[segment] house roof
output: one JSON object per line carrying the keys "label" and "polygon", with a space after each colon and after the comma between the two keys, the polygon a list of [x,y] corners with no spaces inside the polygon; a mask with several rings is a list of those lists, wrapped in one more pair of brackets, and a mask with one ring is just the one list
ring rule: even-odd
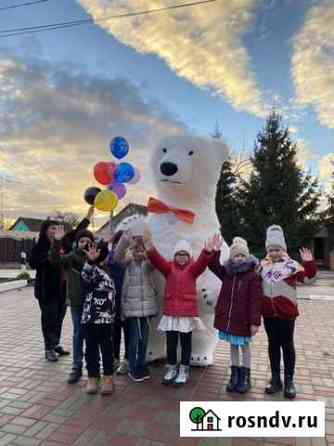
{"label": "house roof", "polygon": [[210,414],[212,414],[216,419],[221,420],[221,419],[214,411],[210,409],[210,410],[207,411],[204,416],[203,419],[207,417]]}
{"label": "house roof", "polygon": [[39,235],[39,232],[23,231],[12,231],[14,230],[8,231],[4,231],[0,230],[0,238],[8,238],[16,240],[31,239],[37,239]]}
{"label": "house roof", "polygon": [[[136,214],[147,215],[147,207],[143,205],[141,205],[134,203],[130,203],[122,209],[119,213],[114,216],[113,217],[113,223],[115,227],[123,218],[124,218],[130,215]],[[109,225],[109,221],[105,223],[98,229],[94,232],[97,234],[104,231]]]}
{"label": "house roof", "polygon": [[31,218],[23,217],[19,217],[9,229],[9,230],[13,230],[15,227],[19,222],[23,222],[27,227],[30,232],[39,232],[40,230],[41,224],[42,224],[44,220],[42,219]]}

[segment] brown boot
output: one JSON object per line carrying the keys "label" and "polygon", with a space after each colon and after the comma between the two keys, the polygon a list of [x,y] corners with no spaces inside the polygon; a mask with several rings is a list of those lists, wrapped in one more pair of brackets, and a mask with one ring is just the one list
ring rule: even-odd
{"label": "brown boot", "polygon": [[96,377],[88,377],[88,379],[86,387],[86,393],[92,395],[97,393],[98,392],[98,388],[97,379]]}
{"label": "brown boot", "polygon": [[113,393],[114,391],[114,386],[112,374],[108,376],[104,376],[103,379],[103,383],[101,389],[101,395],[109,395]]}

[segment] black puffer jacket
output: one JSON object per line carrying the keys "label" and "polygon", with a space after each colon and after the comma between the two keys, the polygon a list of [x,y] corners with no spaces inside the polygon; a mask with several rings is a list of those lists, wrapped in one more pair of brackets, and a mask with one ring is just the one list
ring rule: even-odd
{"label": "black puffer jacket", "polygon": [[62,285],[61,281],[62,275],[61,266],[59,262],[53,262],[51,256],[50,247],[51,249],[51,243],[47,236],[47,231],[50,226],[59,224],[51,220],[47,220],[42,224],[39,236],[39,240],[33,248],[29,259],[29,263],[31,268],[36,270],[35,287],[35,297],[41,301],[45,301],[53,299],[60,299],[62,295]]}

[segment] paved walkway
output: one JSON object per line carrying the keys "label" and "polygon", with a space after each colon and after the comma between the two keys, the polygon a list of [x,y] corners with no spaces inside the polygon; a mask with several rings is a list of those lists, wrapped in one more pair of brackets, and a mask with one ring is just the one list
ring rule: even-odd
{"label": "paved walkway", "polygon": [[[179,439],[179,400],[253,400],[274,399],[263,395],[263,391],[268,373],[265,335],[262,328],[254,343],[253,354],[253,389],[247,396],[229,396],[223,390],[228,378],[228,346],[222,343],[218,348],[216,365],[205,369],[193,369],[191,380],[187,386],[181,389],[171,389],[161,385],[161,380],[164,369],[161,365],[152,367],[153,379],[144,383],[132,383],[125,377],[116,377],[117,391],[112,397],[89,396],[84,393],[85,378],[79,385],[69,386],[66,381],[71,362],[71,358],[61,359],[57,364],[45,363],[39,325],[39,311],[30,288],[0,294],[0,446],[9,445],[33,446],[38,445],[61,446],[67,445],[126,446],[205,446],[217,445],[242,446],[250,445],[277,446],[281,445],[314,446],[334,445],[334,360],[332,346],[334,342],[334,302],[300,300],[302,316],[298,319],[296,340],[297,348],[297,385],[299,392],[298,398],[310,400],[318,399],[327,401],[327,439],[296,439],[290,438],[260,439]],[[71,329],[69,317],[65,323],[65,346],[69,347]]]}

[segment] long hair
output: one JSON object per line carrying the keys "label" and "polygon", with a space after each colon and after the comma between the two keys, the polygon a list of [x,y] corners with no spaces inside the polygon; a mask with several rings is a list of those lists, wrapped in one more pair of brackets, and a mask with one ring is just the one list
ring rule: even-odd
{"label": "long hair", "polygon": [[51,243],[47,236],[47,231],[50,226],[59,225],[59,222],[55,220],[48,219],[43,222],[41,226],[38,240],[37,245],[40,249],[49,249]]}

